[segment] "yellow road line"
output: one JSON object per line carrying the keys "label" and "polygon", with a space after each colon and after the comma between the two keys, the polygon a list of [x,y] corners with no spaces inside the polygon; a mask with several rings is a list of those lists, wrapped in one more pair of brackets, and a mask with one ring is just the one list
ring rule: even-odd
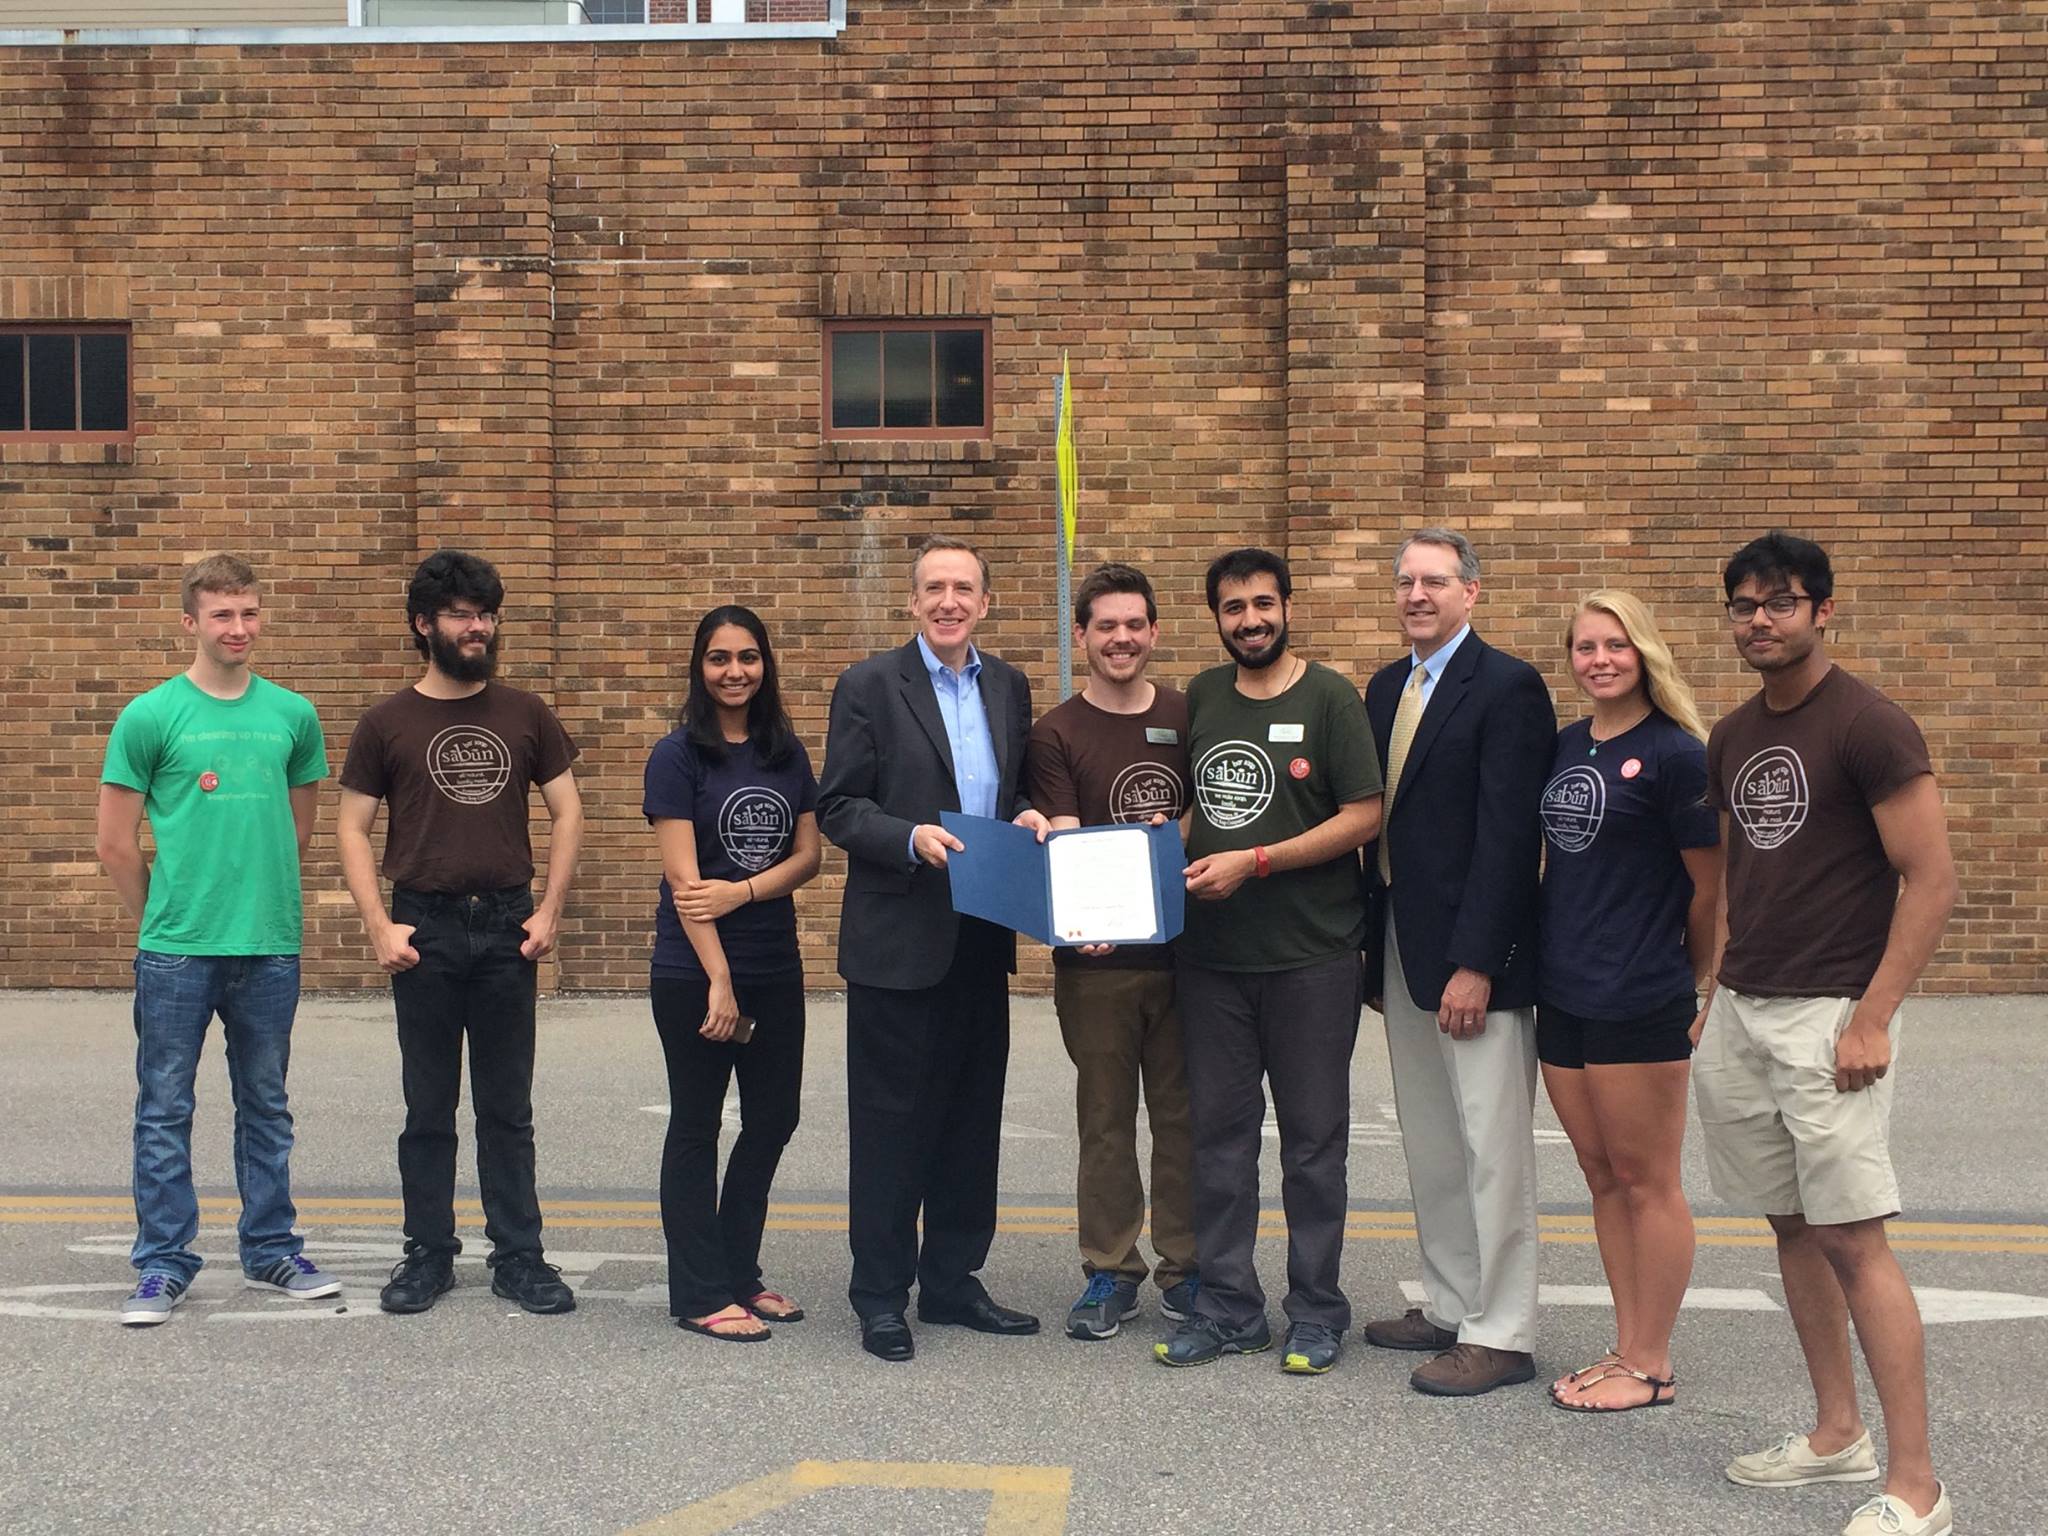
{"label": "yellow road line", "polygon": [[[2018,1223],[1896,1221],[1888,1226],[1893,1248],[1906,1251],[2048,1256],[2048,1224]],[[132,1218],[132,1202],[117,1196],[0,1195],[0,1225],[75,1225],[125,1221]],[[549,1226],[572,1230],[660,1230],[659,1205],[654,1201],[602,1200],[547,1206],[546,1220]],[[383,1224],[402,1212],[402,1202],[390,1197],[307,1197],[296,1201],[301,1214],[332,1226],[353,1221]],[[1076,1232],[1077,1214],[1071,1206],[999,1206],[997,1231],[1021,1235],[1068,1236]],[[793,1202],[772,1204],[768,1228],[788,1232],[845,1232],[848,1207],[836,1203]],[[1755,1218],[1696,1217],[1697,1242],[1708,1247],[1772,1247],[1774,1241],[1765,1222]],[[1350,1211],[1345,1234],[1352,1240],[1410,1240],[1415,1232],[1410,1211]],[[1555,1214],[1540,1217],[1541,1240],[1554,1245],[1590,1245],[1596,1241],[1589,1215]],[[202,1216],[233,1217],[240,1209],[236,1199],[216,1196],[199,1200]],[[1260,1211],[1258,1235],[1276,1238],[1285,1234],[1284,1214],[1277,1210]],[[469,1202],[457,1205],[458,1216],[474,1221],[482,1217],[480,1204]]]}

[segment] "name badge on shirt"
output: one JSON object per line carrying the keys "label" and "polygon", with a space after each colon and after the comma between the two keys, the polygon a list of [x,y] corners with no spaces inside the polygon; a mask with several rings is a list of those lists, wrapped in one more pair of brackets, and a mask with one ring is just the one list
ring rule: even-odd
{"label": "name badge on shirt", "polygon": [[1298,743],[1304,741],[1305,727],[1301,724],[1274,723],[1269,726],[1268,741],[1274,743]]}
{"label": "name badge on shirt", "polygon": [[1172,728],[1156,727],[1146,727],[1145,738],[1148,744],[1177,744],[1179,740],[1178,731]]}

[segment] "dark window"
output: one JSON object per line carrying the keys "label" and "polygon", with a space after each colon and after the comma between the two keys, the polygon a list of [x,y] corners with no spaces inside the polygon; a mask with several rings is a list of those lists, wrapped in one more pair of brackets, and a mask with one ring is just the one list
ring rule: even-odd
{"label": "dark window", "polygon": [[647,0],[584,0],[585,21],[593,25],[620,24],[641,24],[647,21]]}
{"label": "dark window", "polygon": [[990,327],[985,321],[913,322],[848,320],[828,322],[826,357],[826,416],[828,436],[919,437],[986,437],[991,429]]}
{"label": "dark window", "polygon": [[19,327],[0,329],[0,436],[105,439],[124,438],[131,434],[129,335],[127,327]]}

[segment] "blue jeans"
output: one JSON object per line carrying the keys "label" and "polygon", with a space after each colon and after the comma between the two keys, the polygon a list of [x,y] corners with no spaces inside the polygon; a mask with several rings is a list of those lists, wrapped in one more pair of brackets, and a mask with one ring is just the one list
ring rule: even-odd
{"label": "blue jeans", "polygon": [[300,988],[299,956],[189,956],[140,950],[135,960],[138,1093],[134,1129],[134,1193],[138,1230],[130,1261],[138,1271],[168,1273],[189,1284],[203,1263],[192,1249],[200,1222],[191,1169],[191,1133],[197,1068],[208,1028],[216,1012],[221,1017],[234,1104],[234,1163],[242,1207],[238,1231],[241,1264],[248,1273],[301,1251],[287,1168],[294,1137],[286,1090],[290,1035]]}

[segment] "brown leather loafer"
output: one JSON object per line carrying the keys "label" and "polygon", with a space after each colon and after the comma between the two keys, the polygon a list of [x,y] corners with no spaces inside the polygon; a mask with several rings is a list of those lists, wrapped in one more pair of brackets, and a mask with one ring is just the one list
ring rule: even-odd
{"label": "brown leather loafer", "polygon": [[1437,1396],[1466,1397],[1481,1395],[1502,1386],[1527,1382],[1534,1378],[1533,1358],[1529,1353],[1499,1350],[1471,1343],[1457,1343],[1411,1374],[1411,1386],[1419,1392]]}
{"label": "brown leather loafer", "polygon": [[1428,1320],[1419,1308],[1411,1308],[1400,1318],[1374,1321],[1367,1324],[1363,1336],[1369,1344],[1383,1348],[1417,1351],[1441,1352],[1452,1348],[1458,1342],[1456,1333],[1438,1327]]}

